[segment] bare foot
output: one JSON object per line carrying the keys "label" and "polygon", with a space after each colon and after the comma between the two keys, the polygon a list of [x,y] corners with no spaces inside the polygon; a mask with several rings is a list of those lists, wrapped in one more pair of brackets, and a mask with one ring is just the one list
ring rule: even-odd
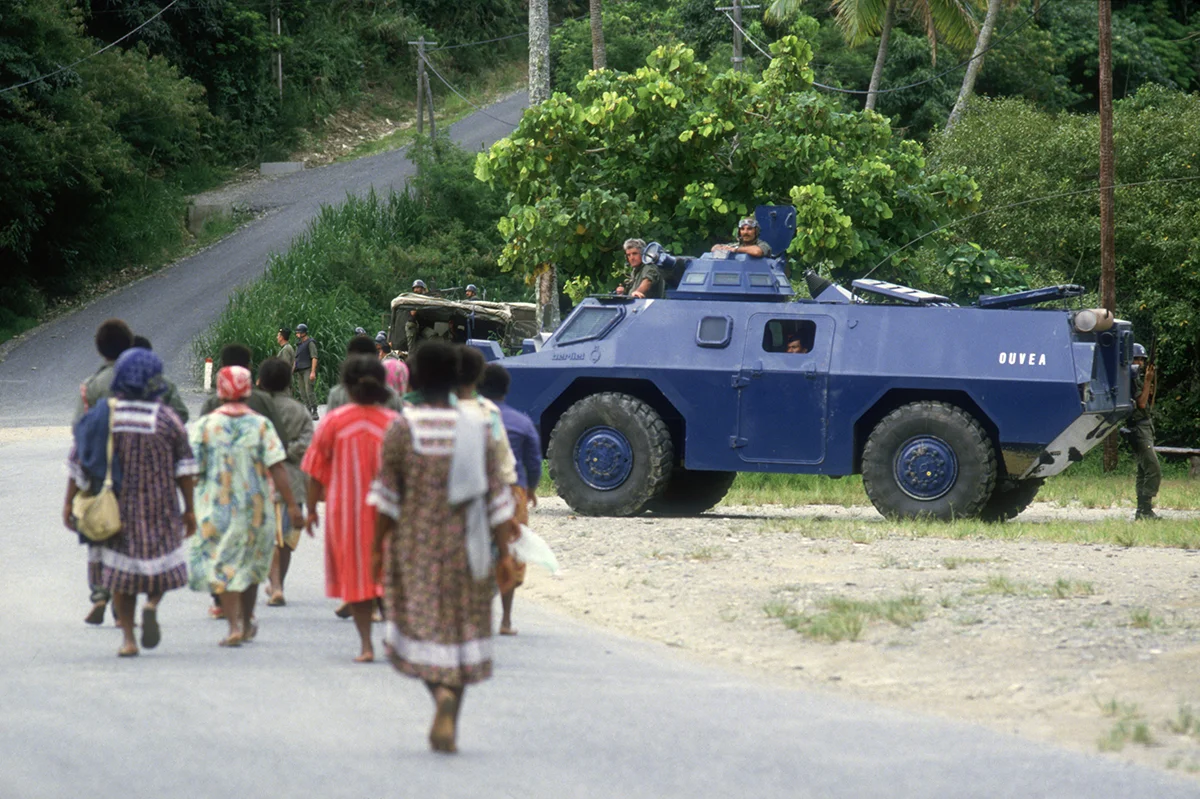
{"label": "bare foot", "polygon": [[447,688],[440,686],[435,689],[436,711],[429,738],[432,750],[444,753],[453,753],[457,751],[455,742],[456,732],[457,698],[453,691]]}
{"label": "bare foot", "polygon": [[501,624],[499,631],[500,635],[510,636],[514,636],[518,634],[517,629],[513,627],[509,624]]}
{"label": "bare foot", "polygon": [[248,643],[253,641],[257,635],[258,631],[258,626],[256,622],[251,622],[245,629],[242,635],[243,642]]}
{"label": "bare foot", "polygon": [[130,657],[137,656],[139,652],[138,646],[134,643],[124,643],[119,649],[117,653],[119,657]]}
{"label": "bare foot", "polygon": [[244,639],[242,633],[232,633],[218,643],[220,647],[240,647],[243,643]]}
{"label": "bare foot", "polygon": [[365,650],[358,656],[354,660],[355,663],[370,663],[374,661],[374,654],[373,650]]}
{"label": "bare foot", "polygon": [[282,591],[276,591],[271,593],[267,602],[267,606],[277,607],[286,605],[286,601]]}

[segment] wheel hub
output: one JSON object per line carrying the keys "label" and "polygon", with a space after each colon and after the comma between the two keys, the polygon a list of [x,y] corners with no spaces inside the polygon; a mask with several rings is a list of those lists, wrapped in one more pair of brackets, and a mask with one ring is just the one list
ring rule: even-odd
{"label": "wheel hub", "polygon": [[899,449],[894,464],[894,474],[897,484],[904,493],[917,500],[928,501],[942,497],[953,487],[958,475],[957,457],[952,447],[941,439],[933,436],[919,436],[908,440]]}
{"label": "wheel hub", "polygon": [[578,440],[575,450],[575,462],[577,470],[585,483],[595,489],[603,491],[613,490],[623,484],[632,472],[633,458],[632,448],[624,435],[616,429],[604,425],[588,429]]}

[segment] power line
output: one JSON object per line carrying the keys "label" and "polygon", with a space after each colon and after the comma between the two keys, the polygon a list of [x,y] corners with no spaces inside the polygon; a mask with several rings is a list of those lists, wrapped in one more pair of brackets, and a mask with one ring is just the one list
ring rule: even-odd
{"label": "power line", "polygon": [[482,114],[500,123],[516,128],[518,124],[495,116],[489,113],[484,109],[472,102],[460,92],[442,76],[440,72],[434,67],[427,57],[422,57],[422,60],[430,71],[448,88],[462,100]]}
{"label": "power line", "polygon": [[[984,50],[944,71],[926,79],[897,87],[876,90],[875,94],[886,94],[906,90],[930,83],[960,69],[973,61],[983,57],[987,53],[1002,43],[1017,32],[1036,16],[1045,4],[1035,10],[1031,11],[1022,21],[1001,35]],[[770,60],[774,57],[765,50],[726,12],[725,16],[759,52]],[[813,81],[813,85],[826,90],[841,93],[855,95],[867,95],[872,93],[868,90],[857,90],[845,89],[828,85]]]}
{"label": "power line", "polygon": [[1057,193],[1020,201],[978,212],[938,226],[912,240],[887,255],[859,279],[865,279],[894,256],[931,235],[970,220],[996,212],[1032,204],[1047,200],[1096,192],[1109,188],[1113,190],[1169,183],[1179,183],[1200,180],[1200,175],[1185,177],[1156,179],[1132,183],[1114,184],[1110,187],[1096,187]]}
{"label": "power line", "polygon": [[[485,40],[478,41],[445,46],[436,48],[431,48],[426,52],[435,52],[493,43],[521,37],[527,36],[529,30],[524,30],[517,33]],[[576,21],[587,18],[590,14],[584,14],[579,16],[563,20],[550,27],[553,29],[560,27],[566,23]]]}
{"label": "power line", "polygon": [[0,90],[1,95],[15,90],[44,80],[71,69],[81,63],[103,53],[132,36],[155,20],[180,1],[172,0],[165,7],[141,24],[121,37],[100,49],[62,68],[22,83],[11,86]]}

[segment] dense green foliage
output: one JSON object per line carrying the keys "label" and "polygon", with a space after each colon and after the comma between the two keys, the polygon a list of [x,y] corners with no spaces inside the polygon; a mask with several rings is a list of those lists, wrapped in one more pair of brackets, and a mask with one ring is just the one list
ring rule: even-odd
{"label": "dense green foliage", "polygon": [[[617,277],[615,253],[627,235],[659,240],[676,253],[692,253],[730,235],[738,219],[760,203],[790,203],[797,206],[797,234],[789,252],[799,265],[828,268],[836,278],[858,275],[889,255],[895,248],[942,222],[972,210],[979,197],[974,183],[959,170],[928,171],[919,144],[895,139],[886,119],[871,112],[847,112],[811,89],[810,47],[792,36],[774,43],[775,59],[759,80],[749,73],[711,73],[687,47],[658,48],[635,73],[594,72],[581,82],[575,98],[560,93],[525,114],[515,133],[478,157],[476,175],[508,192],[509,211],[499,225],[507,243],[499,262],[504,269],[532,275],[542,263],[553,262],[576,295]],[[885,266],[881,275],[905,278],[907,253]]]}
{"label": "dense green foliage", "polygon": [[[1190,446],[1200,442],[1200,258],[1200,153],[1200,98],[1149,85],[1114,107],[1118,184],[1141,184],[1116,192],[1117,314],[1134,322],[1139,338],[1147,345],[1156,337],[1161,376],[1157,409],[1161,440]],[[1053,113],[1039,110],[1027,101],[1010,99],[977,102],[950,138],[936,141],[935,162],[966,168],[980,184],[986,206],[995,211],[962,224],[957,233],[999,251],[1045,265],[1074,282],[1095,288],[1099,282],[1099,210],[1096,190],[1098,122],[1095,116]],[[1012,207],[1007,206],[1051,195],[1066,195]]]}
{"label": "dense green foliage", "polygon": [[[231,166],[287,157],[304,129],[317,127],[338,108],[379,98],[389,109],[412,98],[415,54],[407,42],[423,34],[445,46],[508,34],[523,28],[523,12],[516,0],[478,0],[467,5],[415,0],[289,0],[273,3],[282,10],[282,36],[270,27],[271,0],[180,0],[160,16],[167,0],[10,0],[0,4],[0,91],[0,103],[0,264],[0,331],[25,328],[45,310],[47,300],[72,295],[90,281],[126,266],[164,260],[187,240],[183,224],[187,194],[208,186]],[[459,48],[432,56],[452,81],[522,53],[520,38],[482,47]],[[272,69],[278,53],[283,58],[284,90],[281,98]],[[92,54],[148,22],[133,35],[100,55]]]}
{"label": "dense green foliage", "polygon": [[499,272],[495,259],[501,243],[495,227],[501,212],[500,195],[472,178],[473,156],[443,140],[435,146],[415,144],[411,151],[421,170],[408,192],[352,197],[338,207],[326,207],[284,254],[273,258],[263,279],[236,291],[218,321],[195,342],[197,361],[216,356],[224,343],[241,341],[252,347],[256,363],[276,352],[275,333],[280,328],[306,323],[322,354],[318,369],[322,391],[335,384],[346,345],[357,325],[370,330],[387,329],[390,300],[408,289],[413,279],[422,278],[434,292],[462,288],[469,281],[484,287],[490,300],[512,301],[529,299],[522,280]]}

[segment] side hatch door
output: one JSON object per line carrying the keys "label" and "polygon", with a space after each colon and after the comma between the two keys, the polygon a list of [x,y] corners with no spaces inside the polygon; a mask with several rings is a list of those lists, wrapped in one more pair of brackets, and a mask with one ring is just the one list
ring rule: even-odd
{"label": "side hatch door", "polygon": [[737,433],[730,442],[743,461],[768,464],[820,463],[824,460],[827,431],[829,366],[835,322],[830,316],[757,313],[749,317],[741,370],[733,376],[733,388],[739,392]]}

